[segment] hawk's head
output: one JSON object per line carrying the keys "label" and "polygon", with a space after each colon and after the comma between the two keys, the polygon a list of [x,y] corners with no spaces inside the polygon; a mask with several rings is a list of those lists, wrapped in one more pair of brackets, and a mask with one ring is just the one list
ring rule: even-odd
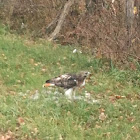
{"label": "hawk's head", "polygon": [[82,71],[81,73],[80,71],[80,76],[85,77],[85,78],[89,76],[91,73],[87,71]]}

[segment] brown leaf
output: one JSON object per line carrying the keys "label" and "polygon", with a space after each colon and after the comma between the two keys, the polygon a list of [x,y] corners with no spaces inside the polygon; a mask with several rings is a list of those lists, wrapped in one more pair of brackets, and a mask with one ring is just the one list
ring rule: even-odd
{"label": "brown leaf", "polygon": [[4,57],[6,55],[4,54],[0,54]]}
{"label": "brown leaf", "polygon": [[12,140],[13,134],[11,131],[8,131],[5,135],[1,136],[0,135],[0,140]]}
{"label": "brown leaf", "polygon": [[134,126],[132,126],[132,128],[135,132],[139,132],[139,131],[138,127]]}
{"label": "brown leaf", "polygon": [[116,95],[111,95],[113,96],[109,96],[109,100],[113,103],[117,100],[119,99],[123,99],[127,97],[124,96]]}
{"label": "brown leaf", "polygon": [[121,116],[120,115],[119,120],[123,120],[123,116]]}
{"label": "brown leaf", "polygon": [[35,63],[34,66],[38,66],[38,63]]}
{"label": "brown leaf", "polygon": [[36,128],[34,128],[35,135],[36,134],[38,133],[38,129]]}
{"label": "brown leaf", "polygon": [[11,136],[7,135],[0,137],[0,140],[11,140]]}
{"label": "brown leaf", "polygon": [[121,99],[121,96],[119,95],[115,95],[116,99]]}
{"label": "brown leaf", "polygon": [[135,64],[134,63],[130,63],[130,69],[132,70],[136,70],[137,68]]}
{"label": "brown leaf", "polygon": [[135,118],[133,117],[127,117],[127,120],[131,122],[134,122],[135,120]]}
{"label": "brown leaf", "polygon": [[63,138],[61,134],[59,136],[59,140],[63,140]]}
{"label": "brown leaf", "polygon": [[107,118],[107,114],[106,116],[104,112],[101,112],[100,116],[99,114],[99,118],[102,122],[103,121]]}
{"label": "brown leaf", "polygon": [[108,133],[103,133],[103,136],[108,137],[110,137],[111,132],[106,132]]}
{"label": "brown leaf", "polygon": [[112,96],[109,96],[109,100],[113,103],[116,101],[116,97]]}
{"label": "brown leaf", "polygon": [[35,60],[34,62],[34,59],[30,59],[29,62],[30,64],[34,64]]}
{"label": "brown leaf", "polygon": [[45,72],[44,73],[47,71],[44,67],[43,69],[42,67],[41,72]]}
{"label": "brown leaf", "polygon": [[95,127],[96,128],[98,129],[102,127],[96,124]]}
{"label": "brown leaf", "polygon": [[115,95],[116,99],[121,99],[125,98],[125,96]]}
{"label": "brown leaf", "polygon": [[70,110],[69,112],[68,110],[67,115],[70,116],[71,114]]}
{"label": "brown leaf", "polygon": [[105,109],[103,108],[101,108],[99,109],[100,113],[105,112]]}
{"label": "brown leaf", "polygon": [[17,120],[18,124],[20,125],[24,125],[25,123],[23,118],[21,117],[20,116]]}

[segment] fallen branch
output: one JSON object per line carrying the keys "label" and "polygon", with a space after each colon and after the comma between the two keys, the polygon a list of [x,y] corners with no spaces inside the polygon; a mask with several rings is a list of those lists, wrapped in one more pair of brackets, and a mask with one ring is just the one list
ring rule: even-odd
{"label": "fallen branch", "polygon": [[60,16],[60,12],[59,12],[53,21],[48,25],[46,29],[46,33],[49,34],[55,27],[57,23]]}
{"label": "fallen branch", "polygon": [[59,33],[61,29],[65,19],[69,12],[70,8],[74,3],[74,0],[70,0],[67,2],[66,3],[62,12],[59,19],[58,20],[57,26],[56,27],[54,31],[48,38],[49,41],[51,41],[55,39]]}

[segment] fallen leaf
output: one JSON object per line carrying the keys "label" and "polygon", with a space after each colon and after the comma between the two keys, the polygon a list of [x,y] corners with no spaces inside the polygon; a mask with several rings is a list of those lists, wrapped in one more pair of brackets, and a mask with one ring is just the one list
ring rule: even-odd
{"label": "fallen leaf", "polygon": [[36,134],[38,133],[38,129],[36,128],[34,128],[35,135]]}
{"label": "fallen leaf", "polygon": [[134,63],[130,63],[130,66],[129,66],[131,70],[136,70],[137,68],[135,64]]}
{"label": "fallen leaf", "polygon": [[46,69],[44,68],[41,69],[42,72],[46,72]]}
{"label": "fallen leaf", "polygon": [[5,54],[2,54],[2,56],[5,56]]}
{"label": "fallen leaf", "polygon": [[68,110],[67,115],[70,116],[71,114],[70,110],[69,112]]}
{"label": "fallen leaf", "polygon": [[99,114],[99,118],[102,122],[103,121],[107,118],[107,114],[106,116],[104,112],[101,112],[100,116]]}
{"label": "fallen leaf", "polygon": [[133,117],[129,117],[126,119],[130,122],[134,122],[135,120],[135,118]]}
{"label": "fallen leaf", "polygon": [[1,136],[0,135],[0,140],[12,140],[13,134],[11,131],[8,131],[5,135]]}
{"label": "fallen leaf", "polygon": [[20,125],[24,125],[25,123],[23,118],[21,117],[20,116],[17,120],[18,124]]}
{"label": "fallen leaf", "polygon": [[127,97],[124,96],[116,95],[111,95],[113,96],[109,96],[109,100],[113,103],[117,100],[119,99],[123,99]]}
{"label": "fallen leaf", "polygon": [[63,140],[63,138],[61,134],[59,136],[59,140]]}
{"label": "fallen leaf", "polygon": [[34,59],[31,59],[29,60],[30,64],[34,64]]}
{"label": "fallen leaf", "polygon": [[71,64],[71,66],[75,66],[77,64]]}
{"label": "fallen leaf", "polygon": [[121,116],[120,115],[119,120],[123,120],[123,116]]}
{"label": "fallen leaf", "polygon": [[136,126],[132,126],[132,128],[135,132],[139,132],[139,130]]}
{"label": "fallen leaf", "polygon": [[102,127],[96,124],[95,127],[96,128],[98,129]]}
{"label": "fallen leaf", "polygon": [[125,96],[115,95],[116,99],[121,99],[125,98]]}
{"label": "fallen leaf", "polygon": [[116,99],[121,99],[121,96],[119,95],[115,95]]}
{"label": "fallen leaf", "polygon": [[35,63],[34,66],[38,66],[38,63]]}
{"label": "fallen leaf", "polygon": [[133,13],[136,14],[138,13],[138,10],[136,6],[135,6],[133,10]]}
{"label": "fallen leaf", "polygon": [[116,101],[116,97],[112,96],[109,96],[109,100],[113,103]]}
{"label": "fallen leaf", "polygon": [[108,137],[110,137],[110,134],[112,133],[108,132],[107,133],[103,133],[103,136]]}
{"label": "fallen leaf", "polygon": [[105,112],[105,109],[103,108],[101,108],[99,109],[100,113]]}

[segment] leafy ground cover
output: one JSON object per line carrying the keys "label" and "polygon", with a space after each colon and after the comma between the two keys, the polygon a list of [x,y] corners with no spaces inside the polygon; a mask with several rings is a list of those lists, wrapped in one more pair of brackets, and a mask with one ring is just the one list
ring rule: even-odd
{"label": "leafy ground cover", "polygon": [[[101,139],[114,140],[125,140],[140,139],[140,78],[139,65],[136,63],[137,69],[132,71],[128,69],[126,70],[120,70],[114,67],[105,66],[101,61],[83,53],[77,52],[73,54],[74,46],[64,46],[48,43],[43,40],[34,41],[8,33],[6,27],[1,27],[0,30],[0,139],[8,140],[9,139],[18,139],[25,140],[30,139],[43,140],[56,139],[65,140],[88,139],[97,140]],[[51,94],[44,94],[42,84],[49,78],[68,72],[78,72],[82,70],[88,70],[93,74],[89,80],[88,80],[85,88],[78,91],[77,95],[84,95],[86,90],[94,99],[101,101],[99,103],[91,104],[82,100],[68,101],[63,95],[59,97],[53,94],[58,89],[53,89]],[[35,99],[31,98],[37,90],[39,94],[39,98]],[[50,91],[50,89],[46,89],[46,91]],[[59,92],[63,92],[60,88]]]}

